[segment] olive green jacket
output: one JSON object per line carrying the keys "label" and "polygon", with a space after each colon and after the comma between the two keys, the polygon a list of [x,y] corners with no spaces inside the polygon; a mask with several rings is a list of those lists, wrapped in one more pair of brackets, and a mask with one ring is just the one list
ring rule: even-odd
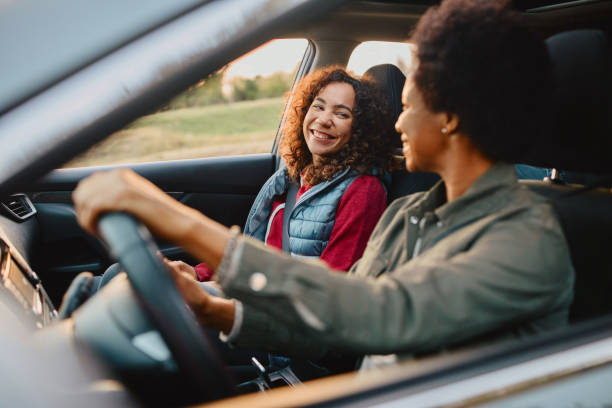
{"label": "olive green jacket", "polygon": [[419,353],[437,350],[466,342],[523,336],[565,326],[573,292],[574,274],[566,241],[551,206],[517,182],[513,166],[496,163],[460,197],[447,204],[444,184],[440,182],[428,192],[415,194],[395,200],[382,216],[369,241],[363,256],[347,274],[330,271],[323,262],[291,258],[248,238],[241,239],[231,258],[230,267],[218,277],[226,294],[242,302],[239,332],[231,341],[238,346],[317,358],[329,351],[366,354]]}

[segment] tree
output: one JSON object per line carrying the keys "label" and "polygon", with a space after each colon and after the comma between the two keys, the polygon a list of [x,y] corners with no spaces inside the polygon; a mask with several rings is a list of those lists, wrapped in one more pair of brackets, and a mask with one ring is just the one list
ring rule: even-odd
{"label": "tree", "polygon": [[222,68],[196,84],[169,102],[168,109],[177,109],[221,103],[228,102],[222,92],[222,79],[226,68]]}
{"label": "tree", "polygon": [[253,79],[245,78],[236,78],[233,82],[233,90],[232,94],[234,100],[238,101],[259,99],[259,90],[258,83],[261,77],[262,76],[258,76]]}

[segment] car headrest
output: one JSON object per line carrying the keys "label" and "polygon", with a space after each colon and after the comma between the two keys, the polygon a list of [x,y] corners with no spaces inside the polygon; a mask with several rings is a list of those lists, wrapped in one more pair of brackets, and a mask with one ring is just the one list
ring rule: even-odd
{"label": "car headrest", "polygon": [[[402,110],[401,94],[405,81],[405,77],[399,68],[391,64],[382,64],[373,66],[366,71],[363,75],[368,75],[374,79],[382,88],[387,96],[390,108],[393,115],[393,119],[396,120],[400,114]],[[397,141],[397,147],[401,146],[401,142],[398,136]]]}
{"label": "car headrest", "polygon": [[606,34],[597,30],[575,30],[557,34],[547,39],[546,44],[552,61],[555,86],[555,92],[553,100],[553,118],[546,135],[535,142],[522,162],[532,165],[584,172],[612,172],[612,161],[610,157],[612,150],[612,121],[610,117],[611,101],[610,54]]}

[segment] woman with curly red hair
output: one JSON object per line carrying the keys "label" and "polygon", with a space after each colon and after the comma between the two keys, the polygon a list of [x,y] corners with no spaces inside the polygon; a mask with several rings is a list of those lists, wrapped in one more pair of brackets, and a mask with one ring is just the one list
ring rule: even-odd
{"label": "woman with curly red hair", "polygon": [[[305,77],[297,84],[291,97],[291,104],[283,130],[280,152],[285,164],[264,184],[251,209],[243,233],[264,241],[267,245],[282,249],[284,236],[289,239],[284,249],[296,256],[319,258],[336,270],[347,271],[362,255],[370,235],[386,206],[387,196],[381,179],[390,163],[391,153],[391,138],[398,135],[393,130],[393,120],[384,95],[376,83],[368,78],[358,78],[339,67],[328,67],[316,71]],[[354,367],[355,359],[350,357],[329,359],[325,362],[293,361],[292,365],[300,365],[302,377],[316,377],[334,372],[348,371]],[[283,223],[285,215],[285,203],[289,194],[295,194],[295,205],[290,210],[287,235],[283,235]],[[289,364],[288,358],[269,355],[271,370],[281,369]],[[201,272],[202,264],[196,267],[197,272]],[[297,185],[291,190],[290,184]],[[206,278],[199,273],[199,278]]]}
{"label": "woman with curly red hair", "polygon": [[[329,179],[338,172],[350,166],[360,174],[367,174],[386,166],[390,156],[391,142],[390,138],[397,135],[392,129],[393,120],[385,99],[377,85],[369,78],[358,79],[339,67],[329,67],[318,70],[307,76],[298,83],[292,96],[291,107],[283,132],[284,136],[280,148],[292,178],[297,181],[301,172],[305,181],[312,185]],[[346,144],[331,152],[312,151],[309,137],[309,131],[304,126],[313,116],[307,115],[318,109],[313,103],[318,95],[330,84],[334,86],[346,84],[353,88],[353,109],[348,120],[352,125],[350,138],[344,141]],[[317,160],[323,159],[315,163],[313,157]]]}
{"label": "woman with curly red hair", "polygon": [[[375,81],[366,77],[358,78],[336,65],[318,70],[304,77],[296,86],[291,96],[289,112],[283,130],[280,152],[285,164],[263,186],[252,207],[243,233],[259,239],[269,245],[282,249],[284,207],[290,184],[294,183],[299,187],[288,225],[288,250],[292,255],[321,258],[333,269],[347,271],[363,253],[369,236],[386,206],[386,189],[381,181],[390,162],[393,131],[393,120],[384,95]],[[203,263],[194,268],[198,279],[205,282],[213,272]],[[188,266],[179,261],[170,264],[189,270]]]}

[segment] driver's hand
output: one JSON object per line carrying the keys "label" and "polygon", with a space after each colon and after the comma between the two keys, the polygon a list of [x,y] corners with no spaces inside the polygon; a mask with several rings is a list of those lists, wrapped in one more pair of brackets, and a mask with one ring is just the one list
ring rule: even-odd
{"label": "driver's hand", "polygon": [[207,309],[211,296],[201,288],[198,282],[195,278],[195,271],[192,275],[189,271],[183,270],[179,267],[171,266],[174,262],[181,262],[179,261],[169,261],[164,258],[164,261],[168,267],[169,272],[175,283],[179,292],[182,296],[186,303],[194,313],[201,325],[206,325],[203,314]]}
{"label": "driver's hand", "polygon": [[[190,272],[182,270],[177,267],[170,267],[169,265],[168,270],[175,283],[178,290],[186,303],[193,312],[201,326],[217,329],[225,333],[229,333],[233,324],[235,312],[235,304],[233,300],[211,295],[200,286],[200,282],[198,282]],[[165,260],[166,265],[174,261]],[[212,283],[206,282],[210,285]]]}
{"label": "driver's hand", "polygon": [[149,181],[128,168],[95,173],[80,181],[72,195],[78,222],[83,228],[94,235],[98,235],[97,224],[98,219],[103,213],[116,211],[129,213],[145,224],[152,233],[158,237],[180,244],[177,240],[185,239],[193,228],[194,219],[199,219],[203,215],[195,210],[183,205],[165,193]]}
{"label": "driver's hand", "polygon": [[178,273],[184,273],[191,277],[195,280],[199,280],[196,273],[195,268],[194,268],[188,264],[182,261],[178,260],[173,261],[166,258],[162,258],[168,268]]}

